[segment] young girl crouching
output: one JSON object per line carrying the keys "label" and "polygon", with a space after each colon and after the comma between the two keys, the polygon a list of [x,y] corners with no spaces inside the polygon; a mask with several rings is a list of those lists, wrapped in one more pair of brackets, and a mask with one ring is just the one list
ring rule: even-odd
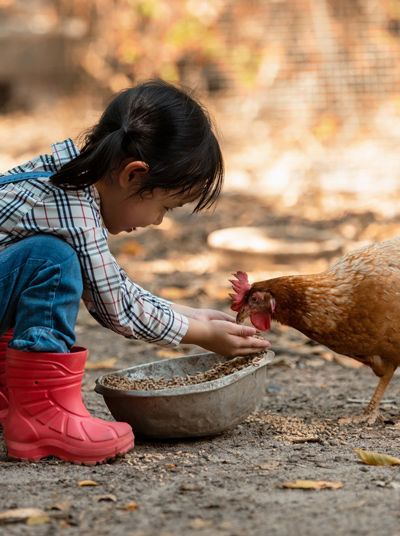
{"label": "young girl crouching", "polygon": [[75,345],[74,329],[81,298],[89,311],[100,324],[125,337],[163,345],[194,344],[227,356],[258,352],[267,347],[267,342],[253,337],[255,328],[236,325],[233,317],[220,311],[192,308],[171,303],[153,295],[130,280],[109,251],[107,235],[161,223],[166,212],[188,203],[195,203],[194,212],[213,205],[221,192],[224,162],[207,111],[183,90],[157,79],[124,91],[111,101],[98,122],[88,133],[80,151],[70,139],[52,145],[52,154],[39,156],[0,175],[0,335],[0,415],[9,456],[25,460],[37,460],[50,455],[76,463],[94,464],[127,452],[135,444],[131,428],[127,423],[103,421],[90,415],[81,401],[81,386],[87,350]]}

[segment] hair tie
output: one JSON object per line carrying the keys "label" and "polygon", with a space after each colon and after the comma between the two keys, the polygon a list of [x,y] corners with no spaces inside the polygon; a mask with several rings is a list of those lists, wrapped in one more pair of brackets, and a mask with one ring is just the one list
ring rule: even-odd
{"label": "hair tie", "polygon": [[128,128],[126,124],[124,124],[119,128],[121,128],[124,134],[128,134]]}

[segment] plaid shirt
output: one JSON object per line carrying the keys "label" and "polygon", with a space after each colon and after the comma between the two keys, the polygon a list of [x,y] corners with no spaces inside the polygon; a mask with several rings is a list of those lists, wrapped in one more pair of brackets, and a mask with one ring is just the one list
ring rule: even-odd
{"label": "plaid shirt", "polygon": [[[96,188],[92,186],[76,191],[66,191],[52,184],[48,178],[38,178],[0,186],[0,250],[22,239],[38,233],[52,234],[61,238],[71,245],[77,253],[82,270],[84,290],[82,297],[88,310],[100,324],[128,338],[135,338],[165,346],[179,344],[188,327],[188,321],[186,317],[171,310],[167,302],[153,295],[131,281],[110,252],[107,241],[108,233],[102,224],[100,209],[100,198]],[[55,171],[80,153],[71,140],[67,138],[64,142],[52,144],[52,155],[41,155],[26,163],[10,170],[1,176],[5,176],[30,171]]]}

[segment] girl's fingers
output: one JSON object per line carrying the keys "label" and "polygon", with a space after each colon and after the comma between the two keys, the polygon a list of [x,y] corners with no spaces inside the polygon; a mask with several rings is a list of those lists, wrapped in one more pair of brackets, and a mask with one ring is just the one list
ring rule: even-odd
{"label": "girl's fingers", "polygon": [[220,312],[220,313],[225,321],[226,319],[227,321],[236,323],[235,318],[235,317],[228,313],[222,312]]}
{"label": "girl's fingers", "polygon": [[242,337],[250,337],[255,335],[257,331],[256,328],[239,324],[235,324],[236,327],[237,325],[236,334]]}
{"label": "girl's fingers", "polygon": [[211,318],[226,321],[233,323],[236,323],[235,319],[236,318],[231,315],[227,313],[221,311],[215,310],[211,310],[207,312],[210,314]]}
{"label": "girl's fingers", "polygon": [[251,347],[256,349],[265,348],[270,348],[271,346],[270,342],[268,340],[262,339],[256,339],[250,338],[249,343],[251,340]]}

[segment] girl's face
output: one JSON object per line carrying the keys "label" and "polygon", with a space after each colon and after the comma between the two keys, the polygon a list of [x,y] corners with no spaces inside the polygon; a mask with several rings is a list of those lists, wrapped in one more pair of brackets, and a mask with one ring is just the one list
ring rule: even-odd
{"label": "girl's face", "polygon": [[157,187],[151,192],[145,192],[141,194],[135,193],[136,188],[135,178],[130,167],[130,172],[125,177],[120,174],[116,181],[102,180],[95,184],[101,199],[101,212],[104,224],[111,234],[117,234],[124,231],[129,233],[139,227],[146,227],[150,225],[160,225],[166,212],[190,202],[194,201],[197,196],[192,193],[182,193],[178,191],[168,191]]}
{"label": "girl's face", "polygon": [[135,230],[138,227],[146,227],[150,225],[160,225],[166,213],[191,201],[187,194],[183,195],[176,192],[170,192],[157,188],[151,192],[145,192],[141,194],[136,194],[122,202],[119,207],[115,208],[105,224],[111,234],[116,234],[122,231],[130,232]]}

